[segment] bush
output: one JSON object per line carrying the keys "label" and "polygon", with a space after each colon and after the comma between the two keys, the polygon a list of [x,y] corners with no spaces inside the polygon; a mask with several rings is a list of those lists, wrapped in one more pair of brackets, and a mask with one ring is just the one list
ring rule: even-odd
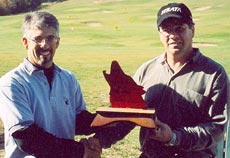
{"label": "bush", "polygon": [[19,13],[30,11],[36,10],[37,9],[41,6],[42,0],[0,0],[0,15],[16,14]]}
{"label": "bush", "polygon": [[8,8],[7,1],[8,0],[0,0],[0,15],[5,15],[10,14],[10,12]]}

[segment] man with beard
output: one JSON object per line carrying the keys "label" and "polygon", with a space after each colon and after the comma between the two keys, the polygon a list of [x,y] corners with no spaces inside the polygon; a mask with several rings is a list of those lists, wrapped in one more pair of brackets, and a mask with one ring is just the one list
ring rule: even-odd
{"label": "man with beard", "polygon": [[22,43],[27,52],[27,58],[17,67],[3,76],[0,80],[0,116],[4,124],[5,134],[5,158],[24,158],[28,157],[33,158],[99,158],[101,153],[101,149],[96,138],[84,139],[78,142],[73,139],[76,134],[83,134],[87,135],[96,132],[89,126],[95,115],[88,112],[82,94],[79,83],[76,79],[73,73],[58,66],[52,61],[60,42],[59,31],[59,23],[55,16],[46,12],[33,12],[25,16],[23,26],[23,32]]}

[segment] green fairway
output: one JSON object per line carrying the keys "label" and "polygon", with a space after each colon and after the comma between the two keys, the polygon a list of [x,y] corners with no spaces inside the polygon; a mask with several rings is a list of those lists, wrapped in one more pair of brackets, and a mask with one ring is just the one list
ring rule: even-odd
{"label": "green fairway", "polygon": [[[99,106],[109,106],[109,87],[102,74],[103,69],[110,73],[110,65],[112,60],[118,60],[123,70],[128,74],[132,76],[141,63],[154,57],[162,53],[164,49],[160,41],[156,26],[156,15],[159,8],[170,2],[165,0],[158,1],[156,0],[69,0],[59,3],[45,3],[42,10],[53,13],[59,20],[60,24],[60,33],[61,41],[55,57],[55,62],[62,67],[70,70],[75,73],[80,83],[89,111],[94,112]],[[194,45],[200,48],[203,53],[223,65],[229,75],[230,73],[230,47],[229,43],[230,37],[230,24],[229,20],[230,14],[229,9],[230,1],[226,0],[212,0],[198,1],[184,0],[183,2],[191,9],[195,23],[195,32]],[[21,28],[22,20],[25,14],[5,16],[0,17],[0,76],[18,65],[23,59],[27,55],[21,43]],[[123,140],[114,145],[109,149],[103,150],[103,158],[137,158],[139,153],[138,132],[138,127]]]}

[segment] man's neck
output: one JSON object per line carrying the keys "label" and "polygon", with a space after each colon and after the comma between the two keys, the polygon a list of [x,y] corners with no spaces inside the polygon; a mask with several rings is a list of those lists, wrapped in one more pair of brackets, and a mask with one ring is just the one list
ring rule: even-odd
{"label": "man's neck", "polygon": [[54,71],[54,63],[51,67],[47,68],[43,68],[44,72],[45,75],[47,79],[50,86],[50,88],[52,84],[51,84],[53,79]]}
{"label": "man's neck", "polygon": [[190,52],[189,50],[189,53],[184,54],[186,55],[180,56],[174,55],[170,55],[166,53],[166,61],[168,65],[172,71],[174,73],[175,73],[181,70],[182,67],[186,64],[188,60],[192,58],[194,56],[194,52],[192,48]]}

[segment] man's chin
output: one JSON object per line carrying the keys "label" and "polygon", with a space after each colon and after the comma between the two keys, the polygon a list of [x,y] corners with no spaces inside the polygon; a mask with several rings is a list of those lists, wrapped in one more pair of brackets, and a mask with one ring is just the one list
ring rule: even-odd
{"label": "man's chin", "polygon": [[38,63],[39,67],[44,68],[50,68],[52,66],[53,62],[51,61],[46,62],[48,61],[41,61]]}
{"label": "man's chin", "polygon": [[173,48],[175,49],[169,49],[168,52],[170,52],[172,54],[177,54],[181,52],[181,50],[179,49]]}

